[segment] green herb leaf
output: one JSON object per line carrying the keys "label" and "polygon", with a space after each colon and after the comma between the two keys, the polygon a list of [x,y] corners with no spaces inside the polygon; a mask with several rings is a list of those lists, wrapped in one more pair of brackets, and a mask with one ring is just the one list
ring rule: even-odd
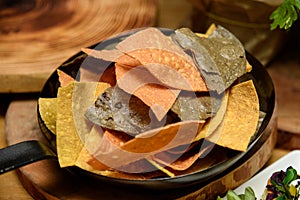
{"label": "green herb leaf", "polygon": [[227,199],[228,200],[242,200],[239,195],[236,194],[233,190],[229,190],[226,195]]}
{"label": "green herb leaf", "polygon": [[270,17],[271,20],[274,20],[271,25],[270,28],[272,30],[276,29],[277,25],[280,29],[289,29],[298,18],[299,17],[300,5],[300,0],[284,0],[284,2],[275,10],[273,12]]}
{"label": "green herb leaf", "polygon": [[286,171],[286,176],[283,181],[284,186],[285,185],[288,185],[293,181],[297,179],[297,172],[296,170],[292,168],[288,168],[287,173]]}
{"label": "green herb leaf", "polygon": [[285,189],[273,180],[270,180],[270,182],[271,182],[274,187],[275,185],[275,188],[279,191],[283,193],[285,192]]}
{"label": "green herb leaf", "polygon": [[245,190],[245,200],[255,200],[256,198],[255,199],[255,194],[252,188],[250,187],[246,187]]}

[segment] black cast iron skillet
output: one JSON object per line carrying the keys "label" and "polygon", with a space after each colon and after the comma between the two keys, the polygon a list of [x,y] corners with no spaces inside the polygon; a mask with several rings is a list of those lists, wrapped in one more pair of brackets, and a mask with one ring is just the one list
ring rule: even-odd
{"label": "black cast iron skillet", "polygon": [[[237,152],[233,154],[231,158],[202,171],[197,171],[192,173],[171,178],[157,178],[146,180],[130,180],[108,177],[94,174],[75,167],[69,168],[72,173],[76,173],[94,181],[120,185],[125,187],[129,186],[136,189],[141,188],[146,191],[160,191],[171,190],[177,192],[182,191],[186,188],[191,188],[197,185],[204,184],[209,181],[214,177],[223,172],[231,167],[238,162],[242,162],[243,158],[251,156],[255,150],[259,148],[265,135],[270,134],[270,120],[274,120],[275,100],[275,93],[272,81],[265,68],[252,56],[246,52],[247,59],[253,68],[251,72],[242,77],[245,79],[252,79],[256,87],[258,93],[261,111],[267,112],[259,130],[250,144],[246,152]],[[52,158],[57,159],[56,152],[55,136],[45,125],[38,111],[38,120],[41,131],[47,139],[48,143],[44,144],[38,141],[25,141],[5,148],[0,150],[0,174],[40,160]],[[87,64],[96,62],[93,58],[89,57],[83,52],[79,52],[57,68],[77,79],[79,67],[84,63]],[[59,85],[58,76],[55,71],[46,82],[39,97],[46,98],[56,97]],[[133,30],[104,41],[99,44],[89,47],[92,48],[103,49],[119,42],[127,36],[136,31]],[[169,35],[173,33],[173,30],[161,29],[164,34]],[[182,190],[177,190],[179,188]]]}

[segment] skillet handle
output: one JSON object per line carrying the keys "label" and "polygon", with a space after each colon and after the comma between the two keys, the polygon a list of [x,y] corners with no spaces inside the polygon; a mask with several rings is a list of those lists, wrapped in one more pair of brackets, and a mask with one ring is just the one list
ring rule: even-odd
{"label": "skillet handle", "polygon": [[30,141],[26,141],[22,142],[0,149],[0,174],[7,172],[37,161],[44,159],[55,158],[55,155],[51,152],[49,148],[48,148],[40,142],[38,141],[32,140]]}

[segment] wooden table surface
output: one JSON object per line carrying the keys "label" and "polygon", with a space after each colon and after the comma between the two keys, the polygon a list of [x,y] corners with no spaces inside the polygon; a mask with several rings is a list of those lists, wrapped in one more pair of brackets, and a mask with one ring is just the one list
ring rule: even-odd
{"label": "wooden table surface", "polygon": [[[171,28],[176,28],[180,26],[189,26],[192,8],[190,4],[182,0],[159,0],[158,3],[159,11],[157,17],[157,26]],[[23,187],[19,180],[15,170],[2,175],[0,175],[0,199],[17,199],[28,200],[32,198]],[[15,100],[30,99],[37,97],[37,93],[0,93],[0,148],[7,146],[5,132],[5,114],[10,102]],[[300,62],[296,55],[300,52],[292,52],[292,54],[288,51],[292,51],[289,45],[286,46],[287,51],[283,51],[278,57],[278,63],[276,60],[268,66],[271,71],[274,67],[279,65],[275,63],[283,64],[282,63],[293,65],[297,65],[295,70],[300,70]],[[281,85],[275,83],[277,89],[281,91],[282,95],[278,97],[279,105],[279,121],[287,115],[286,112],[291,116],[299,111],[300,108],[296,107],[296,110],[289,110],[284,109],[284,91],[281,90]],[[275,149],[267,165],[269,165],[288,153],[292,149],[283,148],[279,144]],[[291,136],[298,135],[297,131],[289,133],[285,130],[281,130],[281,137],[284,137],[284,134],[288,134]],[[296,60],[293,62],[285,62],[286,60],[290,60],[292,59]],[[292,99],[293,102],[299,102],[299,99]],[[287,59],[288,55],[293,55],[291,59]],[[294,40],[290,43],[295,43]],[[297,44],[299,45],[299,39]],[[294,47],[297,45],[291,45]],[[281,115],[282,112],[285,115]],[[295,107],[291,108],[295,109]]]}

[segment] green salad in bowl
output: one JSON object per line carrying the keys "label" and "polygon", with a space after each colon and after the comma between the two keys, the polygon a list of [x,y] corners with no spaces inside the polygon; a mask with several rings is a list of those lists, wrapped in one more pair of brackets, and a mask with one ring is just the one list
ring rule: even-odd
{"label": "green salad in bowl", "polygon": [[[254,191],[251,186],[249,186],[245,188],[244,193],[240,194],[232,190],[229,190],[224,198],[225,199],[230,200],[253,200],[257,199],[266,200],[274,200],[272,199],[281,200],[296,200],[300,199],[300,177],[298,174],[296,169],[295,169],[291,166],[290,166],[285,170],[281,170],[274,172],[268,180],[264,190],[264,192],[261,197],[257,197]],[[219,197],[217,199],[219,200],[224,199],[220,197]]]}

